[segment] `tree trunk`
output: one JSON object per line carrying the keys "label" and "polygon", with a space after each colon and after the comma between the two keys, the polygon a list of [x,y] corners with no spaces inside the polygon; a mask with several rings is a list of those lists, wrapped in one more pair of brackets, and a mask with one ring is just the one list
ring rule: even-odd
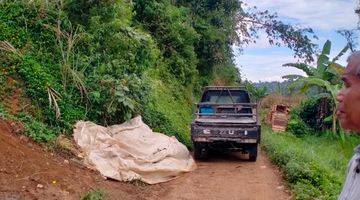
{"label": "tree trunk", "polygon": [[329,116],[328,102],[328,98],[324,97],[326,98],[321,98],[320,101],[317,114],[317,119],[316,126],[319,127],[319,130],[323,131],[331,127],[326,127],[324,121],[327,116]]}
{"label": "tree trunk", "polygon": [[332,130],[334,135],[336,135],[337,131],[337,109],[335,106],[333,109],[333,115]]}

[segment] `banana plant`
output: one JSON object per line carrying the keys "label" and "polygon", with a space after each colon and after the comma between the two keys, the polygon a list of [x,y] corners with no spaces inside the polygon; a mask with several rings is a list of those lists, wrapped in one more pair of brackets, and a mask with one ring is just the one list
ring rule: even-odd
{"label": "banana plant", "polygon": [[298,80],[298,83],[302,85],[301,92],[306,92],[312,87],[316,86],[322,88],[324,88],[326,92],[318,94],[318,95],[322,95],[330,99],[334,102],[333,108],[332,119],[332,130],[334,134],[336,134],[337,126],[337,112],[336,114],[338,104],[336,99],[337,95],[341,89],[342,88],[342,84],[333,84],[330,82],[319,78],[313,77],[305,77]]}
{"label": "banana plant", "polygon": [[[328,39],[324,45],[321,53],[318,57],[316,64],[316,66],[312,66],[306,63],[287,63],[282,66],[289,67],[293,67],[301,70],[305,73],[307,77],[314,77],[329,81],[335,84],[341,82],[340,79],[339,74],[343,73],[344,69],[345,68],[340,65],[339,64],[335,62],[348,51],[350,45],[346,45],[340,52],[340,53],[331,60],[330,60],[329,56],[331,48],[331,43]],[[284,78],[288,78],[289,76],[296,77],[297,77],[297,79],[304,77],[305,76],[297,75],[289,75],[282,77]]]}
{"label": "banana plant", "polygon": [[315,87],[320,88],[318,95],[326,96],[334,102],[333,108],[332,119],[332,130],[334,134],[336,134],[337,126],[337,117],[336,113],[337,105],[336,97],[342,86],[341,76],[346,68],[335,62],[348,51],[350,45],[346,45],[340,52],[340,53],[331,60],[330,60],[329,56],[331,48],[331,43],[328,39],[323,47],[321,54],[318,57],[315,67],[309,65],[305,63],[289,63],[282,65],[288,67],[294,67],[303,71],[308,76],[293,75],[289,75],[282,77],[288,79],[290,78],[295,81],[292,87],[300,88],[300,92],[305,93],[311,88]]}

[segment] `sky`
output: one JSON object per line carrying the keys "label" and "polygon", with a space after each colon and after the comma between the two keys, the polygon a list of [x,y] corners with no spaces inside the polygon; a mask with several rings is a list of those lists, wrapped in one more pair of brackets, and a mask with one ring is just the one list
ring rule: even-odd
{"label": "sky", "polygon": [[[346,45],[346,40],[335,31],[343,29],[351,29],[356,27],[358,22],[358,17],[354,12],[358,0],[242,0],[249,6],[255,6],[260,10],[268,10],[272,12],[276,12],[281,20],[296,26],[312,28],[319,39],[312,41],[321,48],[328,38],[332,43],[331,57],[335,55]],[[298,74],[303,75],[302,71],[295,69],[281,66],[283,64],[296,61],[291,50],[285,47],[275,47],[270,45],[267,41],[266,34],[260,32],[257,42],[249,45],[243,49],[241,54],[237,49],[237,47],[233,47],[235,54],[235,63],[240,69],[243,79],[247,79],[254,82],[265,81],[282,81],[282,76],[290,74]],[[340,59],[340,64],[346,65],[347,54]]]}

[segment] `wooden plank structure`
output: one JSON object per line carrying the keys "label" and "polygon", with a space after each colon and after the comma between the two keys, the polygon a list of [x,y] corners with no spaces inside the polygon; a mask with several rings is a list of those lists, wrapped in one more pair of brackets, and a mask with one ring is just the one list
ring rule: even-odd
{"label": "wooden plank structure", "polygon": [[267,122],[272,125],[272,130],[276,132],[284,132],[286,129],[288,123],[289,117],[289,112],[290,110],[288,106],[281,104],[277,105],[273,105],[267,119]]}

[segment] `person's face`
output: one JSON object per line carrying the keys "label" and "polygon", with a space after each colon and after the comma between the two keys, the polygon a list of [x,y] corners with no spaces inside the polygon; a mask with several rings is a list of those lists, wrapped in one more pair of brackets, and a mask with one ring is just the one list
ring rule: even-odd
{"label": "person's face", "polygon": [[337,99],[339,103],[337,114],[342,127],[345,129],[356,131],[360,133],[360,76],[356,75],[356,68],[359,62],[350,61],[347,66],[344,74],[342,78],[344,82],[344,87],[339,93]]}

